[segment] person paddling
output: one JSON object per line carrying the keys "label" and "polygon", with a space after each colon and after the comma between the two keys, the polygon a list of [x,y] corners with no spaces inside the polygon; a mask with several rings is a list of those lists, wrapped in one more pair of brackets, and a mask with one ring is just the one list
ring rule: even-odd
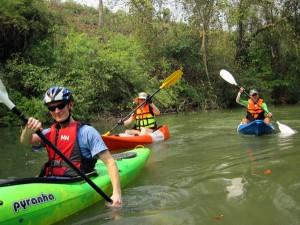
{"label": "person paddling", "polygon": [[146,103],[144,104],[135,111],[128,119],[124,121],[122,119],[117,123],[120,125],[124,125],[126,126],[130,124],[135,121],[135,125],[134,125],[133,129],[125,131],[125,134],[130,135],[143,135],[151,133],[157,129],[157,125],[156,123],[155,116],[156,116],[160,115],[160,111],[154,104],[151,99],[152,98],[148,98],[147,94],[148,93],[143,92],[139,93],[138,97],[134,99],[134,103],[142,104],[146,99]]}
{"label": "person paddling", "polygon": [[94,128],[88,125],[80,123],[74,119],[71,112],[74,107],[74,101],[71,91],[64,87],[55,86],[50,88],[45,94],[44,100],[44,104],[48,109],[55,122],[51,127],[43,130],[41,122],[36,119],[31,117],[23,130],[20,139],[21,143],[39,147],[46,147],[48,153],[49,159],[41,173],[40,176],[54,177],[72,177],[77,176],[77,173],[64,162],[49,146],[42,143],[42,139],[34,132],[41,130],[44,135],[61,150],[61,152],[69,158],[82,172],[87,173],[92,172],[98,159],[102,160],[108,168],[108,172],[113,186],[113,192],[111,198],[112,202],[111,206],[121,206],[122,202],[119,172],[115,161],[103,141],[98,131]]}
{"label": "person paddling", "polygon": [[[255,89],[250,90],[250,98],[247,100],[242,100],[241,98],[241,94],[246,90],[242,87],[240,87],[240,89],[238,93],[236,98],[236,102],[241,105],[247,107],[247,113],[246,118],[243,118],[242,121],[243,124],[247,124],[255,120],[264,120],[264,122],[270,124],[271,122],[270,118],[274,115],[268,110],[267,105],[263,100],[259,98],[259,94],[257,90]],[[265,113],[267,113],[267,117],[265,117]]]}

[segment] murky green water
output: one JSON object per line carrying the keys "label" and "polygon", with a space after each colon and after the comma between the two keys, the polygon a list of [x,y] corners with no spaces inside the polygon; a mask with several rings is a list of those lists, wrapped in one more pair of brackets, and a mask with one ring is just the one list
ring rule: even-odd
{"label": "murky green water", "polygon": [[[113,210],[105,206],[104,202],[100,202],[85,210],[56,224],[58,225],[73,224],[159,224],[216,224],[231,225],[235,224],[244,225],[300,225],[300,174],[298,169],[300,160],[300,132],[286,138],[279,133],[259,137],[247,136],[237,134],[236,128],[245,113],[242,109],[232,111],[227,110],[197,113],[188,115],[172,115],[159,117],[159,123],[168,125],[171,135],[169,140],[155,145],[149,146],[152,151],[148,162],[138,178],[123,190],[124,208]],[[46,152],[36,153],[18,144],[19,128],[0,128],[0,155],[0,178],[24,177],[36,175],[41,165],[46,159]],[[276,119],[294,129],[300,131],[300,107],[293,107],[275,108],[269,107]],[[115,123],[102,125],[94,124],[103,133],[107,132]]]}

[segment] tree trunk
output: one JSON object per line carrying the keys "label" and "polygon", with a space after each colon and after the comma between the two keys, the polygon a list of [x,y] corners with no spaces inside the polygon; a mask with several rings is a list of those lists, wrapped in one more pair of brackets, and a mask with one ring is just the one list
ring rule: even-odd
{"label": "tree trunk", "polygon": [[203,65],[204,67],[208,82],[210,82],[210,76],[208,70],[207,60],[206,49],[206,32],[205,27],[202,32],[203,32],[202,35],[202,41],[201,48],[200,52],[202,52]]}
{"label": "tree trunk", "polygon": [[103,5],[103,1],[101,0],[99,0],[99,27],[100,29],[103,28],[104,24],[104,14]]}

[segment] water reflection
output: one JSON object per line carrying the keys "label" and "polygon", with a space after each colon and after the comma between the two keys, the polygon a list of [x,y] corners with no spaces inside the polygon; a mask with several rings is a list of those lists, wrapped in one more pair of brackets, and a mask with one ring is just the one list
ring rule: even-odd
{"label": "water reflection", "polygon": [[230,180],[225,180],[228,184],[228,186],[226,188],[228,192],[227,199],[229,199],[235,197],[242,197],[244,192],[244,186],[246,182],[242,177],[236,177],[238,178],[228,179]]}

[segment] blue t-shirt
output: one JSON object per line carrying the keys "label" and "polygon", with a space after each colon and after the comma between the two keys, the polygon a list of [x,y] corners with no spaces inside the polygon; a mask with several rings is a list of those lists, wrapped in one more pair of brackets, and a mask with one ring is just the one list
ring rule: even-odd
{"label": "blue t-shirt", "polygon": [[[98,159],[97,154],[108,149],[104,142],[103,141],[100,134],[94,127],[86,125],[84,125],[79,127],[77,135],[77,139],[83,156],[87,158],[93,158],[91,157]],[[50,127],[41,131],[44,135],[48,133],[50,131]],[[40,147],[45,147],[45,143],[41,143]]]}

